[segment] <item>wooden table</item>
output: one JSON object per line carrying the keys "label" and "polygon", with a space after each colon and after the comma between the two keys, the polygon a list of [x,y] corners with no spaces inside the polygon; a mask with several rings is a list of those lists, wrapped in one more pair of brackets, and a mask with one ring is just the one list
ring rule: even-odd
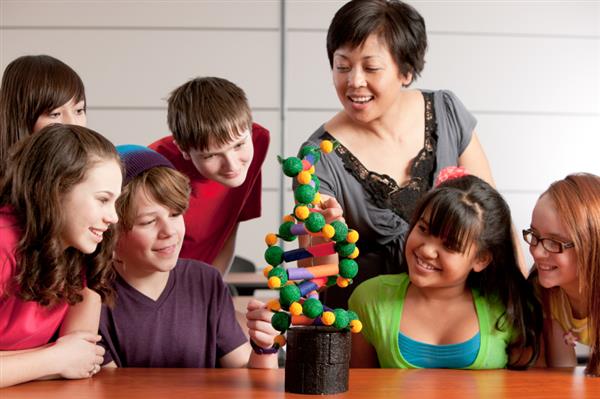
{"label": "wooden table", "polygon": [[[105,399],[198,398],[239,399],[308,398],[312,396],[289,394],[284,392],[284,370],[210,369],[105,369],[91,379],[46,381],[32,382],[0,390],[0,399],[22,398],[35,399],[101,398]],[[404,398],[427,399],[460,399],[479,398],[492,399],[511,398],[575,399],[600,398],[600,378],[584,377],[582,367],[574,369],[536,369],[524,372],[501,370],[482,371],[438,370],[350,369],[350,390],[334,398],[373,398],[396,399]]]}

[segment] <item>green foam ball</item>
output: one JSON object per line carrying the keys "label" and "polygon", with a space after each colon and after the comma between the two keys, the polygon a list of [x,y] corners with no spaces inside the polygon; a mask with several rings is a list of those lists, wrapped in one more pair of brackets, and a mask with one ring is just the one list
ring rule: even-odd
{"label": "green foam ball", "polygon": [[309,298],[303,303],[302,307],[304,315],[312,319],[313,319],[319,316],[323,313],[323,305],[318,299],[314,298]]}
{"label": "green foam ball", "polygon": [[292,303],[296,302],[300,299],[301,295],[300,290],[295,284],[291,284],[283,286],[280,290],[280,303],[282,307],[287,310]]}
{"label": "green foam ball", "polygon": [[307,184],[301,185],[296,188],[294,194],[295,199],[298,203],[307,204],[311,203],[315,196],[315,192],[314,188]]}
{"label": "green foam ball", "polygon": [[357,314],[353,311],[348,309],[347,314],[349,321],[357,320],[359,319]]}
{"label": "green foam ball", "polygon": [[357,275],[358,271],[358,266],[357,262],[352,259],[344,258],[346,259],[342,259],[339,263],[339,273],[342,277],[350,279],[354,278]]}
{"label": "green foam ball", "polygon": [[340,221],[335,221],[331,222],[331,226],[334,228],[335,232],[334,236],[332,238],[333,241],[337,242],[345,240],[347,236],[348,232],[348,228],[346,224]]}
{"label": "green foam ball", "polygon": [[289,177],[294,177],[303,170],[302,162],[299,158],[295,157],[289,157],[282,162],[282,169],[284,174]]}
{"label": "green foam ball", "polygon": [[285,241],[289,241],[288,242],[296,240],[296,236],[291,233],[291,227],[295,225],[294,224],[293,222],[285,222],[280,225],[278,233],[278,236]]}
{"label": "green foam ball", "polygon": [[321,230],[325,225],[326,224],[324,216],[321,214],[316,212],[312,212],[309,216],[305,221],[305,226],[307,230],[313,233],[316,233],[321,231]]}
{"label": "green foam ball", "polygon": [[284,332],[288,329],[291,323],[291,319],[289,315],[287,313],[283,312],[277,312],[275,313],[274,313],[271,319],[271,323],[274,329],[283,333]]}
{"label": "green foam ball", "polygon": [[312,180],[314,183],[314,189],[317,193],[319,191],[320,185],[320,181],[318,177],[314,174],[312,176]]}
{"label": "green foam ball", "polygon": [[347,313],[344,309],[338,308],[333,310],[333,312],[335,316],[335,321],[333,325],[335,328],[342,329],[347,327],[350,321],[348,317]]}
{"label": "green foam ball", "polygon": [[288,280],[288,276],[287,272],[284,267],[280,266],[277,266],[270,270],[268,274],[268,278],[274,277],[278,277],[280,279],[281,285],[282,285],[286,284]]}
{"label": "green foam ball", "polygon": [[283,252],[284,252],[282,248],[278,246],[270,246],[265,252],[264,257],[266,261],[269,265],[276,266],[282,263],[283,261]]}
{"label": "green foam ball", "polygon": [[305,146],[300,150],[299,157],[303,159],[306,155],[311,154],[313,155],[315,159],[314,160],[313,165],[319,162],[321,156],[321,152],[319,147],[313,146]]}
{"label": "green foam ball", "polygon": [[337,242],[335,245],[335,249],[338,254],[342,257],[347,257],[353,253],[356,247],[356,245],[352,243],[349,243],[345,241],[340,241],[342,242]]}

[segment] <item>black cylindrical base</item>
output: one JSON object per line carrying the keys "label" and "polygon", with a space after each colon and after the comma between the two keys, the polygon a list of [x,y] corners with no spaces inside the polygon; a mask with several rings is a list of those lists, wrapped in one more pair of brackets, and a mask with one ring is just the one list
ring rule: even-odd
{"label": "black cylindrical base", "polygon": [[285,371],[285,391],[293,393],[308,394],[333,394],[348,391],[348,383],[351,337],[349,331],[341,331],[331,327],[315,326],[307,327],[294,327],[287,331],[287,345]]}

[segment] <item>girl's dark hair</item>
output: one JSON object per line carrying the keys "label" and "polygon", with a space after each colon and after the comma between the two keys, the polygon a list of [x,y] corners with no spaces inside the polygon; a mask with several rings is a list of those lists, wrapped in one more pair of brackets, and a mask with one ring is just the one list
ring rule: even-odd
{"label": "girl's dark hair", "polygon": [[6,68],[3,74],[0,92],[0,166],[6,163],[9,149],[18,141],[31,133],[39,116],[46,112],[63,105],[73,99],[78,102],[86,100],[83,82],[76,72],[62,61],[47,55],[26,55],[13,60]]}
{"label": "girl's dark hair", "polygon": [[[508,345],[509,354],[514,349],[522,355],[517,359],[509,359],[508,368],[523,369],[534,364],[539,354],[539,339],[543,326],[541,307],[533,292],[519,268],[511,224],[511,215],[509,207],[498,191],[478,177],[470,175],[448,180],[432,190],[421,199],[415,210],[411,227],[411,231],[425,213],[429,212],[429,231],[431,235],[441,238],[448,248],[463,253],[474,244],[477,251],[476,256],[491,255],[491,261],[485,269],[479,272],[471,272],[467,279],[467,285],[489,298],[497,298],[505,307],[507,311],[496,321],[496,328],[503,331],[511,325],[518,334],[518,339]],[[528,359],[523,358],[530,355]]]}
{"label": "girl's dark hair", "polygon": [[46,307],[64,301],[72,305],[82,300],[80,293],[84,285],[100,294],[103,301],[111,300],[113,292],[110,285],[114,276],[111,261],[114,244],[114,227],[111,225],[93,254],[84,254],[73,248],[64,249],[60,237],[70,210],[63,207],[63,198],[76,185],[84,180],[90,168],[102,161],[113,161],[120,165],[120,160],[114,146],[105,138],[92,130],[79,126],[52,124],[25,138],[15,145],[8,162],[6,172],[0,181],[0,206],[10,206],[19,221],[21,229],[21,238],[16,249],[17,271],[14,288],[20,298],[26,301],[35,301]]}
{"label": "girl's dark hair", "polygon": [[333,67],[333,56],[335,51],[341,47],[348,45],[352,48],[360,47],[372,33],[378,36],[387,46],[400,72],[406,76],[410,73],[412,77],[411,83],[419,76],[424,67],[427,47],[427,37],[424,19],[412,6],[397,0],[354,0],[347,3],[337,11],[330,24],[327,36],[327,51],[330,67]]}

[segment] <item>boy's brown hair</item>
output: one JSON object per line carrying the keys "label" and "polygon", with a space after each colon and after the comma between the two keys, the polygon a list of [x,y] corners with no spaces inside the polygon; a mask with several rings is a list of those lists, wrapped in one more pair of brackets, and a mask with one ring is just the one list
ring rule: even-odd
{"label": "boy's brown hair", "polygon": [[121,195],[117,200],[116,207],[119,220],[119,231],[130,231],[133,227],[137,211],[134,201],[136,193],[141,190],[146,197],[156,202],[177,213],[184,213],[187,209],[189,202],[190,190],[189,179],[181,173],[169,167],[160,166],[151,168],[136,176],[128,183],[123,187]]}
{"label": "boy's brown hair", "polygon": [[168,125],[180,149],[187,152],[193,149],[205,151],[212,145],[220,146],[231,142],[246,130],[251,129],[252,119],[250,108],[244,91],[236,85],[228,80],[216,77],[201,77],[190,80],[173,91],[168,100]]}

